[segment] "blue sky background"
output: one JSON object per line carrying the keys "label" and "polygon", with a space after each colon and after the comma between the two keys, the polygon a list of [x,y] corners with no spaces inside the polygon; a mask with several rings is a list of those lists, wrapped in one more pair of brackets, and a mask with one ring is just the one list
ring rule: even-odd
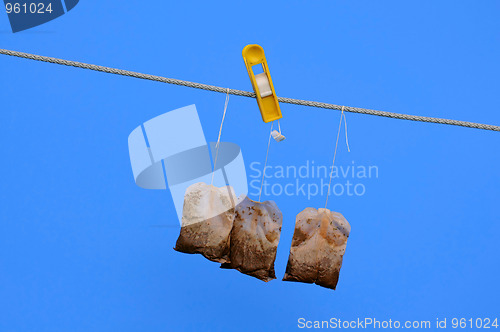
{"label": "blue sky background", "polygon": [[[300,317],[312,320],[372,318],[399,320],[431,320],[458,317],[493,317],[498,314],[500,234],[498,205],[500,193],[499,155],[500,133],[412,122],[347,113],[351,154],[341,140],[336,165],[377,165],[380,177],[364,181],[366,195],[331,197],[329,207],[344,214],[352,227],[337,292],[306,284],[280,282],[286,266],[296,215],[306,207],[322,207],[325,197],[265,197],[276,201],[285,216],[276,262],[277,279],[267,284],[234,271],[223,270],[200,256],[180,254],[172,249],[180,230],[169,191],[142,190],[133,183],[126,138],[136,126],[164,112],[195,103],[208,141],[216,141],[225,95],[20,59],[0,56],[1,185],[0,190],[0,331],[107,331],[294,330]],[[29,31],[12,34],[6,14],[0,14],[0,47],[250,91],[251,87],[240,53],[245,44],[258,43],[264,47],[278,95],[411,114],[449,118],[500,125],[499,92],[500,62],[500,3],[495,1],[317,1],[256,2],[86,1],[62,17]],[[283,104],[282,129],[288,140],[271,146],[269,165],[302,165],[308,160],[323,165],[330,164],[340,112]],[[269,126],[262,122],[255,100],[231,96],[222,138],[241,145],[246,165],[264,159]],[[274,183],[287,183],[291,179],[273,179]]]}

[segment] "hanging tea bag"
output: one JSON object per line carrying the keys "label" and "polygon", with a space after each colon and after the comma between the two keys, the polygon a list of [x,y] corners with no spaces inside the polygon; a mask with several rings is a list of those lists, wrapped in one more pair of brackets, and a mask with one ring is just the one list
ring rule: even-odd
{"label": "hanging tea bag", "polygon": [[274,265],[278,245],[280,237],[282,222],[282,214],[274,201],[257,202],[245,197],[242,202],[237,205],[235,209],[235,218],[231,234],[230,255],[230,262],[221,266],[223,268],[233,268],[243,273],[257,278],[266,282],[273,279],[276,279]]}
{"label": "hanging tea bag", "polygon": [[327,288],[335,289],[337,284],[348,237],[350,232],[350,225],[342,215],[324,208],[317,210],[313,208],[307,208],[297,215],[295,228],[288,262],[285,275],[283,281],[292,281],[308,283],[314,283]]}
{"label": "hanging tea bag", "polygon": [[210,260],[221,263],[228,262],[230,243],[230,235],[235,215],[234,210],[237,200],[232,187],[228,186],[219,188],[201,182],[191,185],[186,191],[184,201],[182,221],[180,234],[174,249],[180,252],[192,254],[198,253]]}

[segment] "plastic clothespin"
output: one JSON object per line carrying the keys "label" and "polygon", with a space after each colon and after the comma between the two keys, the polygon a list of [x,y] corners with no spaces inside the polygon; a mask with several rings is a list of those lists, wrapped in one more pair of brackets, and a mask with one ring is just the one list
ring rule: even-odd
{"label": "plastic clothespin", "polygon": [[[275,92],[271,77],[269,71],[263,48],[261,46],[254,44],[246,46],[243,50],[242,54],[256,97],[263,121],[267,123],[282,118],[282,114],[280,108],[277,96]],[[261,65],[263,72],[255,76],[253,66]]]}

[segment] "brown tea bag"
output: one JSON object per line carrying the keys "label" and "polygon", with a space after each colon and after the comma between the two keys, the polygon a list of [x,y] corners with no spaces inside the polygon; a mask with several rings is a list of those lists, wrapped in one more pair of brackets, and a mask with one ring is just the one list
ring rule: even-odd
{"label": "brown tea bag", "polygon": [[327,288],[335,289],[337,284],[348,237],[350,232],[350,225],[344,217],[339,213],[333,212],[327,209],[321,208],[317,210],[313,208],[307,208],[297,215],[295,228],[288,262],[285,275],[282,281],[292,281],[308,283],[314,283]]}
{"label": "brown tea bag", "polygon": [[235,214],[234,209],[236,202],[236,198],[232,187],[228,186],[219,188],[201,182],[191,185],[185,192],[181,231],[174,250],[181,252],[192,254],[198,253],[210,260],[221,263],[228,262],[230,245],[230,234],[233,224]]}
{"label": "brown tea bag", "polygon": [[266,282],[273,279],[276,279],[274,267],[274,263],[281,232],[282,220],[282,214],[274,201],[267,201],[262,203],[253,201],[246,197],[235,207],[235,219],[231,233],[230,256],[230,262],[221,266],[223,268],[233,268],[243,273],[257,278]]}

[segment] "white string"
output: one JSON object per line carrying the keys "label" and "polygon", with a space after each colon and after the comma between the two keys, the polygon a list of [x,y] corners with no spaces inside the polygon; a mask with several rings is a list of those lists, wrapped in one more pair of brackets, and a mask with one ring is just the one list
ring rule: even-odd
{"label": "white string", "polygon": [[346,120],[346,116],[344,112],[344,106],[342,106],[342,115],[344,119],[345,129],[345,133],[346,143],[348,151],[349,153],[350,151],[350,150],[348,138],[347,125]]}
{"label": "white string", "polygon": [[227,90],[224,108],[223,115],[220,127],[217,141],[216,146],[216,153],[214,161],[214,168],[212,174],[211,186],[212,184],[213,186],[213,182],[216,169],[216,165],[218,157],[219,149],[221,134],[223,126],[224,120],[225,120],[226,112],[228,104],[229,96],[229,87]]}
{"label": "white string", "polygon": [[331,171],[330,176],[327,194],[325,205],[325,209],[327,208],[328,200],[330,192],[331,183],[332,179],[336,156],[340,133],[342,123],[342,119],[344,115],[342,112],[341,115],[338,131],[335,148]]}
{"label": "white string", "polygon": [[261,183],[261,185],[259,195],[259,200],[257,201],[261,202],[261,199],[263,184],[265,176],[265,172],[267,164],[268,157],[270,144],[271,139],[272,135],[273,126],[274,122],[272,122],[269,136],[267,148],[266,157],[263,172]]}

